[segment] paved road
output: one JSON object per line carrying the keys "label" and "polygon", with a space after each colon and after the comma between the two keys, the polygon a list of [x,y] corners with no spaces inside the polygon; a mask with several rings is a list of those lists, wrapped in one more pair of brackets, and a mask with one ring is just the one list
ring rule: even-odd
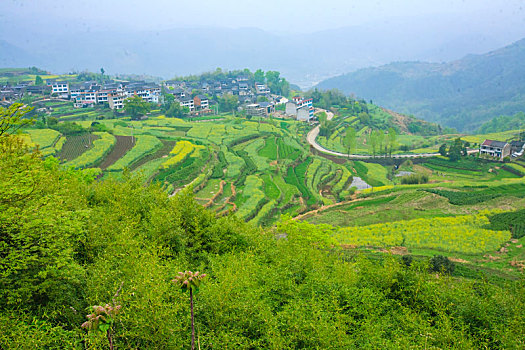
{"label": "paved road", "polygon": [[[330,150],[327,149],[317,143],[316,141],[317,135],[318,137],[320,127],[316,125],[307,135],[307,140],[309,144],[317,150],[324,153],[332,155],[339,156],[351,159],[367,159],[372,158],[371,156],[350,154],[351,155]],[[440,155],[439,153],[420,153],[418,154],[398,154],[392,155],[392,158],[411,158],[428,157],[432,157]],[[326,111],[329,119],[332,119],[333,113]],[[469,154],[477,153],[479,150],[469,150],[468,153]],[[377,156],[380,157],[387,157],[385,156]]]}

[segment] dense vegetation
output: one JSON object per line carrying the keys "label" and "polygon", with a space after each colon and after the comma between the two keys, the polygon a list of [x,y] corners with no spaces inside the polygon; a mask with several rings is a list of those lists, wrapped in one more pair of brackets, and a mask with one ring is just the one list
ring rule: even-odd
{"label": "dense vegetation", "polygon": [[478,130],[479,133],[484,133],[501,132],[510,130],[521,129],[525,129],[525,112],[519,112],[513,115],[502,115],[494,118],[482,124]]}
{"label": "dense vegetation", "polygon": [[115,302],[122,307],[113,324],[113,338],[116,348],[187,348],[190,342],[188,297],[171,282],[179,270],[199,270],[209,274],[195,297],[197,339],[201,348],[334,348],[476,348],[512,348],[525,346],[524,331],[525,284],[523,279],[496,285],[482,279],[473,280],[452,278],[443,273],[428,273],[429,265],[423,260],[399,259],[389,254],[372,260],[363,254],[336,248],[323,226],[302,225],[286,220],[280,223],[275,230],[260,231],[230,215],[219,218],[195,202],[188,189],[171,198],[157,185],[144,186],[140,177],[127,177],[122,183],[111,180],[95,183],[92,172],[61,169],[53,157],[42,161],[39,154],[30,152],[16,138],[3,136],[0,140],[0,228],[1,232],[0,317],[0,347],[5,348],[106,348],[107,340],[103,333],[87,332],[80,327],[90,306]]}

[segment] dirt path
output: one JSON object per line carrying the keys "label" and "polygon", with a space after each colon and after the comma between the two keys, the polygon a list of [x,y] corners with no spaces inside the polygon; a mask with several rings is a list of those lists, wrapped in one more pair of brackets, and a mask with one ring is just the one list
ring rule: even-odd
{"label": "dirt path", "polygon": [[[320,213],[321,212],[332,208],[341,206],[353,203],[356,203],[368,200],[369,198],[360,198],[358,199],[354,197],[354,198],[350,200],[332,204],[323,206],[317,209],[309,211],[294,217],[293,220],[300,220],[308,216]],[[387,197],[390,195],[384,195],[375,197],[373,198],[378,198]]]}
{"label": "dirt path", "polygon": [[[321,126],[317,125],[307,134],[307,142],[315,149],[320,152],[325,153],[331,155],[342,157],[350,159],[369,159],[373,156],[365,155],[347,154],[329,150],[318,144],[316,140],[317,136],[319,135],[320,127]],[[428,157],[432,157],[440,155],[439,153],[419,153],[417,154],[395,154],[390,157],[395,158],[413,158]],[[469,154],[477,153],[479,151],[477,150],[469,150],[468,153]],[[374,158],[386,158],[389,156],[377,156]],[[332,115],[333,118],[333,112]]]}
{"label": "dirt path", "polygon": [[224,186],[227,183],[223,180],[221,180],[220,185],[219,191],[203,206],[206,208],[211,207],[217,198],[223,194]]}

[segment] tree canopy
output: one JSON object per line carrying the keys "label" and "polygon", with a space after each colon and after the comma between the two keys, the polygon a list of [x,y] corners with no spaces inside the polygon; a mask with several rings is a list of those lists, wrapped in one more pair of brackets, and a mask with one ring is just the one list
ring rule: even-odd
{"label": "tree canopy", "polygon": [[124,109],[126,113],[130,115],[133,120],[149,112],[151,108],[148,102],[144,101],[140,96],[135,95],[124,100]]}

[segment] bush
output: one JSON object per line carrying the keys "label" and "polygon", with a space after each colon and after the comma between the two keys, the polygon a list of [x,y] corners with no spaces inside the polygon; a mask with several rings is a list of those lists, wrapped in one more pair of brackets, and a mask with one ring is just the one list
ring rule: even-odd
{"label": "bush", "polygon": [[403,255],[401,259],[404,265],[408,267],[410,267],[412,263],[413,259],[414,258],[410,255]]}
{"label": "bush", "polygon": [[446,257],[441,255],[437,255],[430,259],[430,263],[429,270],[433,272],[442,272],[448,274],[452,274],[455,268],[455,264]]}
{"label": "bush", "polygon": [[513,238],[517,238],[518,239],[525,236],[525,209],[517,210],[519,211],[501,213],[489,216],[490,224],[486,226],[487,229],[496,230],[507,230],[511,232]]}
{"label": "bush", "polygon": [[403,176],[401,179],[401,183],[404,184],[423,184],[428,183],[429,177],[428,179],[428,175],[424,174],[412,174],[407,176]]}

